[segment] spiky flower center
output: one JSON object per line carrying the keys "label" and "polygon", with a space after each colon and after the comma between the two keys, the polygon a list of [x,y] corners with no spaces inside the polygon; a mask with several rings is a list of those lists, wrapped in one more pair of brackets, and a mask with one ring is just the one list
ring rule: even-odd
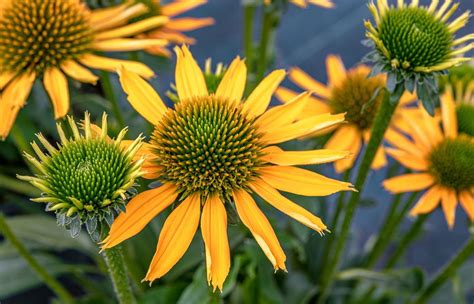
{"label": "spiky flower center", "polygon": [[433,150],[430,155],[430,170],[440,184],[447,187],[458,190],[464,190],[474,187],[474,144],[471,137],[465,136],[460,136],[455,139],[446,139]]}
{"label": "spiky flower center", "polygon": [[383,82],[382,78],[378,77],[367,78],[367,73],[359,70],[348,71],[346,78],[338,85],[332,89],[329,104],[332,113],[346,113],[346,120],[351,123],[357,125],[362,131],[371,127],[371,126],[377,111],[380,106],[382,98],[382,93],[374,97],[377,89],[383,87]]}
{"label": "spiky flower center", "polygon": [[458,126],[459,133],[463,133],[470,136],[474,137],[474,105],[468,104],[461,104],[457,106],[456,111],[457,116]]}
{"label": "spiky flower center", "polygon": [[4,8],[0,16],[0,71],[19,72],[25,70],[31,70],[41,74],[50,66],[58,67],[63,61],[82,55],[88,48],[92,40],[92,32],[88,20],[88,11],[80,1],[56,0],[11,0]]}
{"label": "spiky flower center", "polygon": [[425,9],[420,7],[405,7],[403,8],[395,8],[388,10],[382,18],[381,23],[379,28],[381,41],[391,56],[390,60],[393,66],[401,67],[405,69],[410,70],[416,67],[431,67],[443,62],[449,55],[451,49],[453,38],[445,23],[437,19]]}
{"label": "spiky flower center", "polygon": [[218,194],[225,197],[229,196],[232,190],[243,188],[256,174],[256,169],[261,165],[260,156],[262,145],[259,140],[260,136],[254,121],[247,118],[244,114],[240,105],[234,102],[211,95],[178,102],[174,110],[169,110],[153,133],[152,142],[158,161],[158,165],[163,166],[161,180],[175,184],[186,195],[198,192],[205,197],[211,194]]}

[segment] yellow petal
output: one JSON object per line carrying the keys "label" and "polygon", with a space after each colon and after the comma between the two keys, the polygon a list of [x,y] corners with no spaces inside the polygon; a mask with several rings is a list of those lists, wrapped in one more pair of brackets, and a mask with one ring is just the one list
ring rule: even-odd
{"label": "yellow petal", "polygon": [[398,149],[406,152],[418,157],[419,158],[424,158],[425,154],[426,153],[422,150],[416,145],[406,137],[391,128],[389,128],[386,133],[385,136],[385,140]]}
{"label": "yellow petal", "polygon": [[263,79],[253,91],[245,102],[243,108],[244,112],[247,112],[250,117],[258,116],[264,113],[270,103],[273,94],[285,77],[285,70],[275,70]]}
{"label": "yellow petal", "polygon": [[425,171],[427,170],[429,165],[426,159],[415,156],[407,152],[400,150],[387,148],[386,151],[390,156],[396,160],[405,167],[410,169],[412,170],[421,171]]}
{"label": "yellow petal", "polygon": [[196,0],[192,1],[177,1],[161,5],[161,12],[163,15],[170,16],[174,16],[188,11],[196,7],[207,3],[207,0]]}
{"label": "yellow petal", "polygon": [[298,68],[292,68],[289,72],[289,79],[304,89],[313,92],[317,95],[324,98],[329,98],[331,94],[329,89],[323,84],[317,81],[310,76],[302,70]]}
{"label": "yellow petal", "polygon": [[[298,119],[302,119],[322,114],[331,112],[329,106],[323,101],[313,96],[308,96],[308,101],[305,106],[305,107],[300,113],[300,115],[298,115]],[[284,87],[280,87],[276,90],[275,95],[278,99],[284,103],[288,103],[299,95],[295,92]]]}
{"label": "yellow petal", "polygon": [[309,3],[326,8],[332,8],[334,7],[334,3],[333,3],[329,0],[307,0]]}
{"label": "yellow petal", "polygon": [[302,207],[294,203],[283,196],[280,193],[265,182],[260,179],[258,179],[249,186],[254,191],[263,199],[272,206],[308,227],[316,231],[321,234],[328,230],[326,226],[321,219],[315,216],[308,211]]}
{"label": "yellow petal", "polygon": [[344,151],[324,149],[304,151],[284,151],[279,148],[275,146],[271,146],[266,148],[262,151],[264,154],[261,159],[268,162],[282,166],[303,165],[317,164],[321,164],[331,162],[345,158],[349,156],[350,151]]}
{"label": "yellow petal", "polygon": [[[141,176],[146,179],[156,179],[161,173],[162,167],[156,164],[156,157],[153,151],[154,147],[152,144],[147,143],[143,143],[143,144],[135,154],[132,161],[137,161],[143,158],[145,159],[141,167],[141,171],[145,173]],[[129,140],[123,140],[120,145],[122,149],[126,149],[135,141]]]}
{"label": "yellow petal", "polygon": [[135,73],[129,71],[125,68],[119,68],[119,78],[123,89],[126,93],[128,97],[128,100],[135,110],[143,117],[153,125],[157,125],[160,121],[167,109],[161,98],[156,92],[148,83]]}
{"label": "yellow petal", "polygon": [[61,69],[70,77],[81,82],[90,83],[95,85],[97,83],[98,77],[86,68],[83,67],[73,60],[67,60],[62,63],[61,64]]}
{"label": "yellow petal", "polygon": [[7,71],[0,73],[0,90],[1,90],[15,77],[16,73],[10,72],[5,72]]}
{"label": "yellow petal", "polygon": [[233,191],[233,196],[238,215],[244,224],[251,232],[257,242],[273,265],[275,270],[279,269],[286,270],[285,261],[286,261],[286,257],[274,231],[270,223],[266,217],[249,194],[245,190]]}
{"label": "yellow petal", "polygon": [[121,213],[115,220],[110,229],[110,231],[107,237],[103,242],[102,249],[105,249],[113,247],[125,240],[137,234],[158,214],[174,202],[177,197],[177,187],[171,184],[167,184],[155,189],[144,191],[133,198],[126,206],[126,211]]}
{"label": "yellow petal", "polygon": [[208,198],[203,207],[201,221],[201,230],[205,245],[207,275],[208,283],[213,285],[214,289],[218,288],[222,291],[224,282],[228,274],[230,267],[230,252],[227,234],[227,214],[224,205],[218,196],[215,195]]}
{"label": "yellow petal", "polygon": [[329,82],[332,87],[337,86],[345,79],[346,75],[346,71],[343,63],[340,57],[335,55],[328,55],[326,59],[326,64]]}
{"label": "yellow petal", "polygon": [[153,258],[144,281],[152,281],[162,277],[179,261],[186,251],[191,243],[199,225],[201,203],[200,202],[199,194],[194,194],[185,199],[179,206],[175,208],[167,218],[160,233],[158,243],[155,254]]}
{"label": "yellow petal", "polygon": [[428,190],[418,201],[416,205],[410,210],[410,215],[412,216],[416,216],[420,214],[426,214],[432,212],[438,205],[441,199],[441,194],[439,186],[435,185],[429,189]]}
{"label": "yellow petal", "polygon": [[325,145],[325,149],[338,150],[350,151],[351,155],[344,159],[340,160],[335,163],[335,168],[336,172],[340,173],[345,171],[352,166],[358,155],[362,144],[362,135],[359,130],[355,125],[351,124],[346,124],[348,125],[343,125],[338,128]]}
{"label": "yellow petal", "polygon": [[307,5],[306,0],[290,0],[291,3],[302,8],[306,8]]}
{"label": "yellow petal", "polygon": [[384,147],[382,145],[377,149],[375,157],[371,165],[371,168],[375,170],[381,169],[387,165],[387,160]]}
{"label": "yellow petal", "polygon": [[19,106],[14,106],[0,95],[0,111],[2,118],[1,116],[0,123],[0,140],[5,140],[9,133],[15,121],[20,108]]}
{"label": "yellow petal", "polygon": [[474,198],[472,194],[469,190],[465,190],[460,193],[459,196],[460,201],[461,205],[469,217],[469,218],[473,223],[474,221]]}
{"label": "yellow petal", "polygon": [[10,82],[3,92],[3,99],[12,105],[10,106],[23,107],[29,95],[36,77],[35,71],[30,73],[25,73],[21,74],[10,81]]}
{"label": "yellow petal", "polygon": [[57,119],[64,117],[68,113],[70,104],[68,83],[67,79],[63,73],[57,68],[51,67],[45,71],[43,80],[45,88],[52,101],[53,107],[54,107],[55,117]]}
{"label": "yellow petal", "polygon": [[128,37],[136,35],[142,33],[160,26],[168,22],[169,18],[165,16],[155,16],[143,20],[120,27],[96,34],[94,38],[97,40],[103,40],[115,38]]}
{"label": "yellow petal", "polygon": [[146,39],[124,38],[118,38],[114,39],[110,39],[101,41],[97,41],[92,43],[91,48],[92,48],[98,51],[112,52],[119,51],[136,51],[141,50],[152,47],[159,46],[165,46],[168,44],[166,40],[156,39]]}
{"label": "yellow petal", "polygon": [[444,188],[443,186],[442,190],[441,199],[442,207],[449,229],[453,228],[455,223],[455,219],[457,203],[457,199],[455,190],[448,188]]}
{"label": "yellow petal", "polygon": [[448,91],[443,96],[441,100],[442,118],[443,125],[445,136],[453,138],[457,136],[458,130],[456,112],[456,106],[452,97],[452,93]]}
{"label": "yellow petal", "polygon": [[348,191],[353,189],[351,184],[326,177],[311,171],[295,167],[287,166],[269,166],[258,169],[262,179],[271,186],[279,190],[306,196],[325,196],[333,194],[340,191]]}
{"label": "yellow petal", "polygon": [[233,61],[224,75],[219,85],[215,94],[216,96],[220,96],[228,99],[233,102],[240,103],[245,89],[247,73],[247,69],[244,61],[237,57]]}
{"label": "yellow petal", "polygon": [[132,18],[137,17],[147,12],[147,7],[142,3],[138,3],[134,5],[130,5],[130,3],[124,4],[108,8],[98,9],[93,10],[91,13],[90,21],[93,28],[96,32],[105,31],[103,30],[119,26],[124,25]]}
{"label": "yellow petal", "polygon": [[209,26],[214,24],[215,22],[213,18],[195,18],[187,17],[185,18],[171,19],[166,25],[166,29],[176,31],[182,32],[191,31],[204,27]]}
{"label": "yellow petal", "polygon": [[344,118],[345,114],[339,114],[335,115],[327,114],[320,115],[304,119],[305,120],[298,121],[290,125],[283,126],[279,128],[274,132],[264,134],[261,140],[269,144],[274,144],[284,142],[316,132],[320,131],[341,123],[344,122]]}
{"label": "yellow petal", "polygon": [[154,72],[150,68],[143,64],[139,62],[109,58],[95,55],[91,54],[85,54],[78,59],[78,61],[87,66],[93,68],[107,71],[112,72],[116,72],[119,68],[123,67],[128,70],[137,74],[144,78],[148,79],[154,76]]}
{"label": "yellow petal", "polygon": [[425,173],[413,173],[411,174],[406,174],[395,177],[385,180],[383,184],[386,189],[391,192],[394,193],[410,192],[419,191],[427,188],[432,185],[435,181],[431,174]]}
{"label": "yellow petal", "polygon": [[176,70],[175,74],[177,91],[179,97],[181,101],[194,97],[199,96],[207,96],[208,92],[204,76],[200,68],[193,57],[188,49],[185,45],[180,48],[176,47],[175,50],[177,57]]}

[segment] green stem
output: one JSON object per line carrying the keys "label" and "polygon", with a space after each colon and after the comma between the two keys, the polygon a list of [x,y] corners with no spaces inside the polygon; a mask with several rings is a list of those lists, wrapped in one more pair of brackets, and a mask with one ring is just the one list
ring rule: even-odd
{"label": "green stem", "polygon": [[416,220],[408,231],[405,233],[397,247],[395,251],[387,262],[386,269],[390,269],[394,267],[398,261],[402,256],[411,243],[415,240],[422,230],[424,224],[428,217],[428,215],[420,215]]}
{"label": "green stem", "polygon": [[[337,203],[336,209],[331,220],[331,227],[335,227],[332,229],[336,229],[339,218],[341,214],[344,209],[344,203],[345,197],[347,192],[343,191],[345,192],[340,192],[339,197]],[[343,179],[345,182],[349,182],[350,176],[352,170],[348,169],[344,174]]]}
{"label": "green stem", "polygon": [[395,102],[390,100],[390,94],[385,92],[384,98],[375,119],[371,132],[371,136],[364,153],[358,172],[355,183],[355,187],[359,192],[352,192],[348,203],[345,209],[346,213],[343,220],[342,227],[337,239],[334,255],[323,274],[321,284],[321,291],[319,299],[319,303],[325,303],[329,290],[332,286],[335,274],[337,268],[348,237],[352,220],[360,200],[360,195],[363,190],[372,163],[379,147],[382,142],[385,132],[389,125],[394,112],[398,104],[398,100]]}
{"label": "green stem", "polygon": [[2,188],[10,190],[18,193],[23,194],[29,197],[34,197],[39,196],[39,190],[34,187],[30,184],[17,179],[0,174],[0,188]]}
{"label": "green stem", "polygon": [[3,213],[0,213],[0,230],[6,239],[16,248],[19,253],[47,286],[55,293],[62,303],[74,303],[74,299],[72,295],[50,274],[47,271],[31,254],[28,250],[14,234],[8,225],[4,216]]}
{"label": "green stem", "polygon": [[263,79],[264,74],[267,68],[268,60],[268,52],[271,33],[273,30],[273,12],[269,9],[264,9],[262,27],[261,35],[260,38],[259,53],[257,62],[256,83]]}
{"label": "green stem", "polygon": [[253,30],[255,11],[255,6],[252,4],[248,4],[244,6],[244,30],[243,34],[244,54],[247,62],[247,66],[249,67],[251,74],[253,71],[253,58],[252,54],[253,48]]}
{"label": "green stem", "polygon": [[441,269],[421,291],[415,298],[411,303],[415,304],[419,304],[426,303],[431,296],[450,278],[454,275],[459,267],[467,260],[473,256],[474,252],[474,235],[469,239],[452,259]]}
{"label": "green stem", "polygon": [[121,247],[114,247],[109,249],[104,250],[102,254],[103,254],[114,288],[119,303],[124,304],[129,304],[136,303],[136,300],[133,294],[129,280],[128,275],[127,269],[125,265],[123,253]]}
{"label": "green stem", "polygon": [[101,83],[104,94],[106,99],[110,102],[112,106],[112,110],[117,121],[121,129],[125,127],[125,121],[120,108],[118,100],[114,92],[112,84],[110,77],[110,73],[106,72],[107,71],[102,71],[101,74]]}

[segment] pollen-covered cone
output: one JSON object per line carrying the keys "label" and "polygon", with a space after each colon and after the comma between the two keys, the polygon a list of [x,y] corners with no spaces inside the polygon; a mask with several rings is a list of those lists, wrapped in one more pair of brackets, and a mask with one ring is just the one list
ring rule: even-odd
{"label": "pollen-covered cone", "polygon": [[147,11],[146,5],[129,2],[106,10],[89,10],[81,0],[23,0],[3,1],[0,8],[0,107],[0,140],[7,137],[19,111],[25,105],[35,79],[41,79],[53,105],[55,119],[62,118],[69,112],[70,98],[67,77],[82,82],[95,84],[98,79],[88,68],[115,72],[118,68],[123,66],[147,79],[154,75],[153,71],[142,63],[105,57],[95,54],[99,52],[134,51],[157,46],[164,46],[167,42],[161,39],[149,39],[129,38],[162,25],[169,20],[166,16],[151,17],[131,24],[126,24],[128,20],[141,15]]}
{"label": "pollen-covered cone", "polygon": [[125,68],[120,70],[120,80],[131,104],[143,117],[155,126],[148,151],[153,159],[146,167],[155,169],[148,172],[152,178],[161,182],[162,186],[139,194],[127,206],[126,212],[117,218],[103,244],[103,249],[110,248],[137,234],[157,215],[173,203],[177,206],[166,220],[159,238],[156,252],[145,279],[152,281],[165,275],[185,253],[199,226],[205,244],[207,277],[212,286],[221,290],[230,267],[230,251],[227,233],[227,207],[236,209],[244,225],[248,227],[263,251],[276,269],[285,269],[285,255],[269,222],[249,193],[253,192],[272,206],[296,220],[322,234],[328,229],[320,219],[282,195],[279,190],[307,196],[325,196],[341,191],[353,190],[351,184],[334,180],[296,166],[331,162],[348,157],[348,152],[336,150],[284,151],[275,145],[290,140],[332,127],[344,121],[344,114],[331,115],[327,113],[301,120],[296,120],[308,102],[309,93],[302,93],[291,102],[267,110],[273,93],[285,76],[285,70],[276,70],[267,75],[248,97],[243,99],[247,75],[246,63],[238,57],[231,63],[221,80],[215,93],[209,94],[203,73],[187,47],[177,48],[176,81],[178,100],[174,109],[166,108],[160,97],[146,81]]}

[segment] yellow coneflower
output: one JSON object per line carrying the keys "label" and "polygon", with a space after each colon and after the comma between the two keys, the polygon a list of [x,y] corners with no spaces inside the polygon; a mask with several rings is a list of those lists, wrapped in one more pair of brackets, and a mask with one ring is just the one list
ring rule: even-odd
{"label": "yellow coneflower", "polygon": [[119,67],[124,66],[146,78],[154,76],[154,72],[142,63],[109,58],[96,55],[99,51],[132,51],[166,44],[164,40],[126,38],[157,27],[167,22],[169,18],[162,16],[150,18],[128,25],[122,25],[129,19],[143,14],[148,9],[142,4],[123,4],[106,11],[102,10],[90,11],[80,0],[2,0],[0,11],[0,109],[2,109],[0,123],[0,139],[4,139],[8,134],[16,118],[18,112],[25,104],[35,79],[41,78],[53,105],[56,119],[65,117],[70,107],[68,85],[66,75],[80,82],[96,83],[97,77],[85,67],[115,72]]}
{"label": "yellow coneflower", "polygon": [[450,88],[442,97],[441,119],[443,128],[440,128],[440,117],[429,117],[427,113],[420,109],[421,117],[417,120],[407,120],[411,128],[408,134],[411,139],[401,136],[399,140],[391,143],[396,149],[387,149],[388,153],[404,166],[417,172],[398,176],[384,181],[384,187],[393,193],[413,192],[428,189],[418,201],[410,213],[413,216],[432,212],[438,206],[440,202],[450,229],[454,226],[456,208],[459,202],[474,223],[474,141],[472,136],[459,133],[456,111],[456,107]]}
{"label": "yellow coneflower", "polygon": [[323,150],[303,151],[283,151],[276,144],[334,126],[344,121],[344,114],[332,115],[328,113],[297,121],[296,118],[307,102],[308,93],[301,94],[290,103],[267,110],[273,93],[285,76],[285,70],[276,70],[269,74],[243,102],[243,96],[247,75],[245,62],[238,57],[231,63],[214,94],[208,92],[204,75],[186,46],[177,49],[176,84],[179,100],[174,109],[167,108],[159,96],[148,83],[134,73],[121,68],[120,80],[131,104],[142,116],[155,126],[152,138],[144,153],[149,155],[143,169],[148,171],[145,177],[159,180],[163,186],[139,194],[127,206],[126,212],[117,218],[103,244],[103,249],[111,248],[140,232],[155,216],[173,204],[177,205],[165,222],[160,235],[156,252],[144,281],[152,281],[165,275],[184,254],[192,240],[200,223],[205,246],[208,282],[221,290],[230,267],[230,255],[227,234],[227,217],[226,208],[235,208],[242,221],[249,229],[276,270],[285,268],[285,255],[269,222],[250,195],[252,191],[277,209],[320,233],[328,230],[320,219],[280,194],[278,190],[309,196],[324,196],[340,191],[353,190],[351,184],[334,180],[304,169],[293,167],[297,165],[326,163],[346,157],[348,153],[344,151]]}
{"label": "yellow coneflower", "polygon": [[[293,4],[302,8],[305,8],[310,4],[326,8],[332,8],[334,7],[334,3],[332,1],[328,0],[286,0]],[[264,4],[266,5],[270,5],[274,0],[264,0]]]}
{"label": "yellow coneflower", "polygon": [[[301,114],[300,119],[329,112],[334,114],[341,113],[346,113],[347,123],[326,131],[336,130],[324,147],[328,149],[335,149],[348,150],[352,153],[350,157],[335,162],[335,171],[343,172],[352,166],[360,151],[363,143],[368,141],[370,137],[370,131],[375,116],[380,106],[383,96],[383,92],[374,97],[378,90],[383,89],[385,82],[385,76],[379,75],[369,78],[370,68],[364,65],[360,65],[347,71],[340,57],[333,55],[329,55],[326,60],[328,84],[325,85],[316,80],[299,68],[292,68],[289,73],[289,78],[297,85],[305,90],[311,91],[315,96],[310,97],[306,107]],[[381,145],[372,164],[372,169],[378,169],[386,165],[387,161],[383,147]],[[297,93],[281,86],[276,93],[277,98],[286,103],[295,97]],[[392,120],[392,125],[405,130],[405,123],[397,111]],[[414,100],[410,94],[404,94],[400,103],[402,107]]]}

